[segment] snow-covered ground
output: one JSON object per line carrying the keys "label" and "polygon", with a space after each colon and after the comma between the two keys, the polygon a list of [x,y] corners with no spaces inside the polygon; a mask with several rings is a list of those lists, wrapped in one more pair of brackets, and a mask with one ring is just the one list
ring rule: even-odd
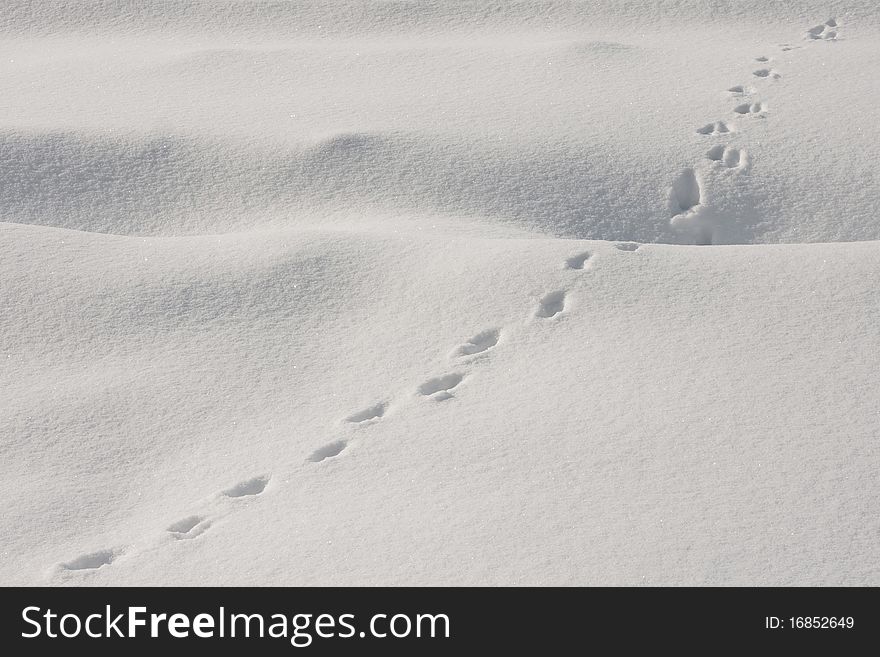
{"label": "snow-covered ground", "polygon": [[7,1],[0,16],[0,583],[57,585],[696,584],[880,585],[880,154],[880,6],[873,0],[724,0],[456,2]]}

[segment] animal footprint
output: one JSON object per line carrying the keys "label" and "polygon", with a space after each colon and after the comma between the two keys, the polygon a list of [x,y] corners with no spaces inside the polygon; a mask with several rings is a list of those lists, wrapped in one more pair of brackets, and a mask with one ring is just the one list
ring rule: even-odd
{"label": "animal footprint", "polygon": [[61,568],[69,571],[94,570],[112,563],[118,555],[114,550],[102,550],[95,552],[79,556],[71,561],[61,564]]}
{"label": "animal footprint", "polygon": [[729,168],[737,168],[745,165],[746,161],[746,156],[745,152],[735,148],[730,148],[720,144],[712,147],[707,153],[706,157],[711,160],[720,163]]}
{"label": "animal footprint", "polygon": [[495,328],[485,330],[471,338],[468,342],[460,346],[454,351],[453,356],[460,357],[469,356],[484,353],[496,346],[500,338],[500,330]]}
{"label": "animal footprint", "polygon": [[346,422],[358,424],[381,418],[386,412],[388,405],[386,402],[381,402],[364,410],[354,414],[346,418]]}
{"label": "animal footprint", "polygon": [[780,73],[768,68],[764,68],[753,71],[753,76],[760,78],[769,78],[778,79],[782,77]]}
{"label": "animal footprint", "polygon": [[671,188],[669,202],[671,217],[670,224],[673,229],[679,232],[690,234],[696,244],[711,244],[713,226],[711,220],[711,214],[703,202],[700,181],[693,169],[687,168],[678,177]]}
{"label": "animal footprint", "polygon": [[836,40],[837,36],[837,29],[838,25],[835,19],[831,18],[824,23],[813,27],[807,30],[806,38],[814,40]]}
{"label": "animal footprint", "polygon": [[755,58],[755,62],[765,63],[769,61],[769,58],[766,56],[760,56]]}
{"label": "animal footprint", "polygon": [[209,528],[211,524],[208,520],[201,516],[189,516],[170,525],[166,530],[177,540],[191,539],[200,535]]}
{"label": "animal footprint", "polygon": [[223,491],[223,495],[233,498],[252,496],[261,494],[265,489],[269,481],[269,476],[260,476],[239,483],[231,488]]}
{"label": "animal footprint", "polygon": [[569,269],[584,270],[586,263],[591,257],[591,252],[585,252],[568,258],[565,262],[565,268]]}
{"label": "animal footprint", "polygon": [[736,85],[727,89],[728,92],[734,95],[746,95],[752,93],[753,89],[744,87],[743,85]]}
{"label": "animal footprint", "polygon": [[693,169],[688,167],[679,176],[674,183],[670,193],[670,207],[673,217],[690,213],[701,203],[701,190],[699,182]]}
{"label": "animal footprint", "polygon": [[637,250],[641,245],[636,243],[630,242],[626,242],[622,243],[618,243],[613,246],[619,250],[629,252],[633,252]]}
{"label": "animal footprint", "polygon": [[340,440],[328,444],[321,447],[316,450],[308,457],[308,461],[317,463],[329,458],[337,456],[347,447],[347,442]]}
{"label": "animal footprint", "polygon": [[544,296],[539,302],[539,306],[536,312],[536,317],[543,318],[551,318],[564,311],[565,307],[566,297],[565,291],[555,291]]}
{"label": "animal footprint", "polygon": [[441,401],[449,399],[453,396],[449,391],[453,389],[461,383],[464,377],[461,373],[452,373],[443,376],[431,378],[419,386],[418,391],[420,395],[428,397],[436,401]]}
{"label": "animal footprint", "polygon": [[696,130],[697,133],[704,135],[709,135],[714,136],[724,134],[731,132],[731,127],[723,121],[716,121],[718,122],[710,123]]}
{"label": "animal footprint", "polygon": [[760,115],[767,111],[767,108],[765,104],[761,102],[756,102],[754,103],[744,103],[739,105],[734,108],[734,112],[743,115]]}

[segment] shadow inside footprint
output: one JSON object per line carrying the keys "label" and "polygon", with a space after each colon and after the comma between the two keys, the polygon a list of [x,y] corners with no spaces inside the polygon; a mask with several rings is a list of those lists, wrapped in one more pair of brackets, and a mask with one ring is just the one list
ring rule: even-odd
{"label": "shadow inside footprint", "polygon": [[586,262],[590,259],[592,254],[589,252],[585,252],[571,257],[566,260],[565,265],[566,269],[573,269],[580,270],[584,269]]}
{"label": "shadow inside footprint", "polygon": [[485,330],[471,338],[467,343],[460,346],[454,352],[454,356],[469,356],[474,355],[488,351],[498,343],[500,336],[500,330],[495,328]]}
{"label": "shadow inside footprint", "polygon": [[706,153],[706,157],[710,160],[720,163],[729,168],[738,168],[745,162],[745,152],[735,148],[730,148],[723,145],[716,145]]}
{"label": "shadow inside footprint", "polygon": [[176,522],[169,526],[166,531],[173,535],[177,539],[191,539],[200,535],[209,528],[211,523],[201,516],[196,516],[187,517]]}
{"label": "shadow inside footprint", "polygon": [[419,386],[418,390],[419,394],[429,397],[437,401],[449,399],[453,396],[449,391],[459,385],[464,378],[462,374],[456,373],[453,373],[430,379]]}
{"label": "shadow inside footprint", "polygon": [[696,130],[696,132],[702,135],[710,135],[715,136],[730,133],[731,129],[729,125],[723,121],[718,121],[716,122],[707,124]]}
{"label": "shadow inside footprint", "polygon": [[726,147],[720,144],[714,146],[707,152],[706,157],[711,160],[716,161],[721,161],[723,157]]}
{"label": "shadow inside footprint", "polygon": [[766,111],[766,108],[764,104],[760,102],[754,103],[745,103],[738,105],[734,108],[734,112],[742,115],[753,114],[759,114]]}
{"label": "shadow inside footprint", "polygon": [[566,293],[563,291],[557,291],[545,295],[539,302],[539,306],[536,312],[536,317],[543,318],[550,318],[555,316],[562,312],[565,307]]}
{"label": "shadow inside footprint", "polygon": [[385,414],[388,404],[384,402],[381,402],[364,410],[354,414],[346,418],[346,421],[352,423],[361,423],[380,418]]}
{"label": "shadow inside footprint", "polygon": [[624,243],[618,243],[614,245],[616,249],[623,251],[632,252],[637,250],[641,245],[636,243],[630,242]]}
{"label": "shadow inside footprint", "polygon": [[308,461],[317,463],[329,458],[335,457],[339,454],[346,448],[347,442],[339,440],[328,444],[321,447],[316,450],[308,457]]}
{"label": "shadow inside footprint", "polygon": [[269,481],[269,476],[260,476],[239,483],[231,488],[223,491],[223,495],[231,498],[235,498],[258,495],[264,491]]}
{"label": "shadow inside footprint", "polygon": [[61,564],[61,567],[66,570],[93,570],[112,563],[117,555],[113,550],[102,550],[82,555],[71,561]]}

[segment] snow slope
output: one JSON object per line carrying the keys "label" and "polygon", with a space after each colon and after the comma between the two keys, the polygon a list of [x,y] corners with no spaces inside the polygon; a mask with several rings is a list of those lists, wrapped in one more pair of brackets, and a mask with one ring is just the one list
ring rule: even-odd
{"label": "snow slope", "polygon": [[461,3],[157,2],[32,3],[14,0],[0,9],[0,348],[0,584],[179,584],[577,584],[880,584],[878,356],[880,352],[880,187],[873,133],[880,99],[880,9],[870,0],[842,3],[703,0]]}

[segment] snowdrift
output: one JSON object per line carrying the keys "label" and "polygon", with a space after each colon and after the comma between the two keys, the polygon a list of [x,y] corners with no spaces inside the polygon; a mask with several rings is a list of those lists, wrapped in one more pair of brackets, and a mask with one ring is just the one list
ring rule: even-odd
{"label": "snowdrift", "polygon": [[4,366],[0,375],[0,583],[61,585],[700,584],[875,585],[880,583],[877,380],[880,345],[880,188],[871,136],[880,97],[880,13],[875,3],[664,0],[652,3],[591,0],[582,2],[92,2],[6,2],[0,16],[0,331]]}

